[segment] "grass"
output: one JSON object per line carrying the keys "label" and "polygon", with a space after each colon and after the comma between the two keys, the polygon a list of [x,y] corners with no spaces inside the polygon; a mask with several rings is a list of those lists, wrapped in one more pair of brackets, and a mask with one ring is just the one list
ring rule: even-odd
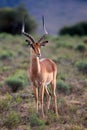
{"label": "grass", "polygon": [[[83,72],[86,72],[86,50],[84,55],[78,50],[83,47],[79,47],[80,45],[84,46],[84,39],[87,39],[87,37],[80,37],[74,36],[76,37],[64,36],[59,37],[55,36],[48,36],[49,42],[46,46],[41,49],[42,55],[44,57],[50,58],[56,62],[58,70],[57,81],[57,88],[56,92],[57,96],[57,100],[59,116],[58,119],[52,110],[53,110],[50,105],[51,110],[48,113],[46,118],[44,119],[40,119],[42,118],[36,115],[35,111],[36,107],[34,99],[32,92],[32,88],[29,84],[31,83],[28,80],[28,74],[27,72],[30,60],[29,48],[26,47],[26,44],[23,36],[15,36],[6,34],[2,33],[4,34],[0,34],[0,55],[2,55],[0,61],[0,129],[3,130],[7,129],[8,130],[15,130],[16,128],[20,130],[26,130],[24,129],[31,130],[46,130],[44,129],[51,130],[86,130],[87,126],[87,115],[86,117],[87,109],[87,77],[87,73],[84,74]],[[13,89],[13,91],[8,91],[9,87]],[[40,116],[40,109],[41,109],[39,104],[39,116]],[[17,92],[13,93],[15,87],[16,87],[16,91]],[[7,58],[3,58],[3,55],[7,56],[5,57]],[[82,60],[82,55],[84,56]]]}
{"label": "grass", "polygon": [[9,127],[10,129],[13,128],[13,127],[18,125],[19,121],[20,121],[19,116],[17,112],[12,110],[12,111],[9,112],[5,121],[5,123],[8,129]]}

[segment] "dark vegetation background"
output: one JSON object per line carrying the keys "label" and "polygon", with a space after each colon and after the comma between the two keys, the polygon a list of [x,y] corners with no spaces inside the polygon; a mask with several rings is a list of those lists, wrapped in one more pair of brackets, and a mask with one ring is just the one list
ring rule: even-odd
{"label": "dark vegetation background", "polygon": [[31,33],[35,31],[37,26],[35,19],[31,16],[29,14],[26,8],[24,7],[26,6],[21,5],[20,6],[13,8],[8,7],[6,8],[0,8],[0,32],[4,32],[12,34],[21,34],[21,30],[23,22],[25,22],[25,31]]}
{"label": "dark vegetation background", "polygon": [[[25,31],[29,33],[34,33],[36,31],[37,27],[37,23],[35,19],[33,18],[35,17],[30,16],[29,12],[28,11],[25,6],[21,4],[22,5],[20,5],[17,7],[13,8],[9,7],[5,8],[0,8],[0,32],[4,32],[14,34],[21,34],[21,29],[23,21],[25,22]],[[69,26],[65,26],[60,29],[60,31],[58,31],[58,34],[63,35],[67,35],[67,34],[71,36],[78,35],[78,36],[82,36],[87,35],[87,23],[86,21],[82,21],[82,22],[77,23],[74,25]]]}

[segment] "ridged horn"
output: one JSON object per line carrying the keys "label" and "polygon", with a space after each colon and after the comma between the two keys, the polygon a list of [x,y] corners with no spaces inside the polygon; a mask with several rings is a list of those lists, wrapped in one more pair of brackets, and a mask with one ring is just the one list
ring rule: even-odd
{"label": "ridged horn", "polygon": [[22,29],[22,34],[23,34],[27,37],[29,38],[32,43],[35,43],[35,41],[33,37],[29,34],[25,32],[25,29],[24,22],[23,20]]}

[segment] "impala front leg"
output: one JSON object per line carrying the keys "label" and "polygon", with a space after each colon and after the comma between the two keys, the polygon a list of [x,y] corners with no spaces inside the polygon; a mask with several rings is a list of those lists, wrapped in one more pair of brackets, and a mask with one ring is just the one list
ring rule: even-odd
{"label": "impala front leg", "polygon": [[50,98],[51,100],[50,95],[48,91],[47,86],[45,86],[45,91],[47,98],[47,112],[49,110],[50,106]]}
{"label": "impala front leg", "polygon": [[42,116],[44,119],[44,106],[43,102],[44,94],[44,85],[41,86],[40,94],[40,98],[41,106]]}
{"label": "impala front leg", "polygon": [[35,97],[36,105],[36,113],[38,113],[38,88],[35,86],[33,86],[34,93]]}

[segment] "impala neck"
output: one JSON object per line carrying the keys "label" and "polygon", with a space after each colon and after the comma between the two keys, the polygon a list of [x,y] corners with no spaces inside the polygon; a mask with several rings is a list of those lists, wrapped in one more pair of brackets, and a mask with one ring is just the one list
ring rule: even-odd
{"label": "impala neck", "polygon": [[33,73],[39,73],[40,71],[40,65],[39,56],[38,58],[32,49],[30,49],[30,62],[32,70],[33,71],[35,72]]}

